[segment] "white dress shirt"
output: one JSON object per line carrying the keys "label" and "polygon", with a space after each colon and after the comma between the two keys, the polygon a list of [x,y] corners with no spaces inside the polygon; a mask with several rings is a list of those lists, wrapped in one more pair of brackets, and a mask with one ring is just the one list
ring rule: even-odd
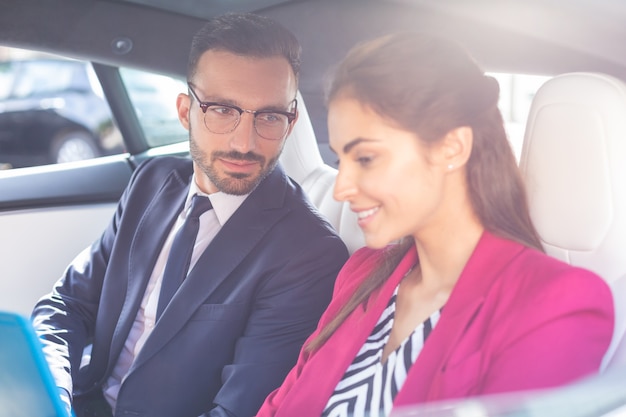
{"label": "white dress shirt", "polygon": [[140,307],[122,351],[112,373],[103,386],[103,392],[107,401],[114,410],[118,394],[122,383],[135,358],[141,350],[155,325],[157,308],[163,275],[168,256],[176,233],[183,224],[187,216],[193,195],[197,194],[209,197],[213,208],[200,216],[199,230],[190,261],[189,272],[193,267],[199,258],[222,227],[248,196],[231,195],[219,192],[207,195],[199,190],[194,180],[190,187],[184,207],[174,224],[162,248],[151,275]]}

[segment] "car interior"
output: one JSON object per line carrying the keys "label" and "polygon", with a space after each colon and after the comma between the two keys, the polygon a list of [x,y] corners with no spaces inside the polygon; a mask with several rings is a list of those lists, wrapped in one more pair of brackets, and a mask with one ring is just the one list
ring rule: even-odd
{"label": "car interior", "polygon": [[439,32],[463,42],[488,70],[550,75],[532,98],[521,145],[520,168],[527,186],[531,215],[547,253],[568,263],[595,271],[609,283],[615,300],[616,323],[613,339],[602,364],[601,374],[564,389],[550,391],[548,396],[504,396],[478,403],[470,399],[409,410],[397,416],[575,416],[626,415],[626,241],[626,57],[616,40],[624,38],[626,9],[615,1],[582,0],[569,3],[567,9],[557,0],[515,2],[447,0],[439,2],[420,0],[246,0],[234,5],[217,0],[202,5],[194,1],[148,0],[47,0],[43,2],[0,1],[0,45],[39,50],[91,61],[125,144],[126,153],[83,161],[0,171],[0,264],[4,275],[0,282],[0,310],[18,311],[26,316],[39,297],[48,292],[67,264],[101,233],[114,211],[118,199],[138,162],[159,155],[189,155],[186,141],[153,147],[146,139],[119,71],[124,66],[184,80],[189,40],[205,18],[229,11],[254,11],[277,19],[296,34],[303,46],[303,65],[298,98],[299,118],[279,160],[287,172],[304,189],[313,204],[328,218],[352,253],[365,244],[350,205],[333,200],[333,184],[337,172],[327,140],[323,85],[333,64],[356,42],[401,29]]}

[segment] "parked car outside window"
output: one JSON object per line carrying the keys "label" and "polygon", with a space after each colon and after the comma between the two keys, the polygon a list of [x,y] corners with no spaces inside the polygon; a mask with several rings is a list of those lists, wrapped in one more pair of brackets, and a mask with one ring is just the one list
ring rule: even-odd
{"label": "parked car outside window", "polygon": [[[99,82],[90,63],[61,57],[33,58],[0,61],[0,169],[6,169],[78,161],[103,156],[125,153],[125,146]],[[175,106],[177,94],[186,91],[185,83],[178,79],[134,69],[122,68],[120,73],[148,145],[154,147],[187,140],[187,133],[179,122]]]}
{"label": "parked car outside window", "polygon": [[0,66],[6,86],[0,99],[0,163],[6,168],[12,168],[81,160],[124,152],[123,142],[111,117],[111,112],[99,85],[89,73],[93,71],[88,62],[51,58],[9,61],[3,62]]}

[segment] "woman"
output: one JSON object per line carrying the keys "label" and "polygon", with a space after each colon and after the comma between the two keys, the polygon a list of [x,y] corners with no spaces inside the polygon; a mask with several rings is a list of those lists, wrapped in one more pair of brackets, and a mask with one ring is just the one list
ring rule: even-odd
{"label": "woman", "polygon": [[496,80],[486,76],[462,48],[445,40],[407,32],[382,38],[354,48],[339,66],[329,92],[329,140],[340,161],[334,197],[348,202],[357,214],[368,247],[355,252],[339,274],[332,301],[282,386],[270,395],[257,416],[386,416],[396,406],[485,394],[557,386],[597,371],[611,338],[613,326],[612,296],[604,281],[589,271],[573,267],[545,255],[529,216],[523,184],[497,108],[499,89]]}

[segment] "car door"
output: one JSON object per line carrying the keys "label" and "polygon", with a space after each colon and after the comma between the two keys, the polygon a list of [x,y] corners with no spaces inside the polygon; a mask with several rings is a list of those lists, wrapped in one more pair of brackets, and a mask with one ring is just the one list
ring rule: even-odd
{"label": "car door", "polygon": [[[154,127],[154,117],[142,124],[139,114],[143,104],[132,102],[137,95],[128,91],[138,88],[132,83],[138,76],[136,70],[94,64],[94,68],[115,118],[115,122],[129,152],[83,161],[0,171],[0,262],[2,274],[0,281],[0,309],[28,314],[40,296],[50,291],[54,282],[59,278],[70,261],[97,238],[112,217],[117,203],[137,164],[157,151],[150,151],[151,141],[158,140],[163,144],[163,137],[153,135],[148,127],[144,133],[143,125]],[[173,127],[175,112],[170,112],[167,124],[170,133],[166,140],[180,144],[160,149],[160,153],[183,155],[187,153],[186,132],[180,125],[178,130]],[[169,101],[175,109],[175,95],[180,92],[170,86],[167,97],[160,97],[158,91],[150,96],[151,103]],[[144,77],[156,76],[145,72]],[[183,81],[172,80],[181,86]],[[140,98],[146,102],[145,94]]]}

